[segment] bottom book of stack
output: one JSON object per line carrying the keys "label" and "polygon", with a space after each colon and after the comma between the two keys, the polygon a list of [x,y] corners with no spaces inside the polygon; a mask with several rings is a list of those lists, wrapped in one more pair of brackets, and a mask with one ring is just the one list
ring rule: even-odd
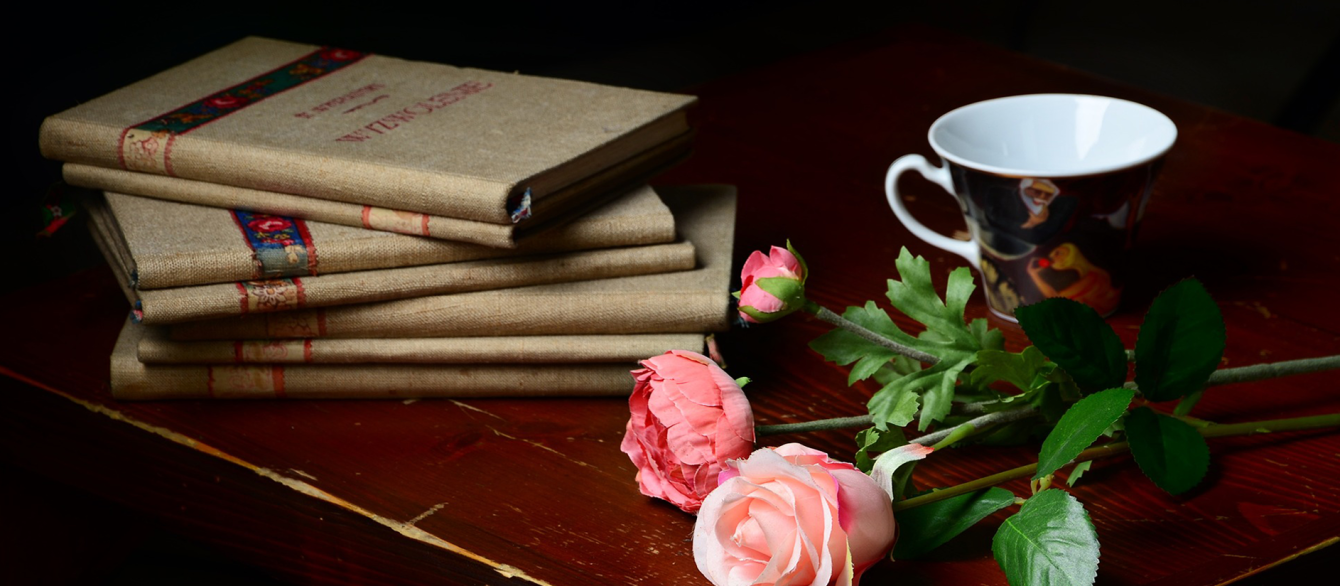
{"label": "bottom book of stack", "polygon": [[524,336],[444,339],[312,340],[236,342],[176,342],[165,339],[160,329],[126,322],[110,361],[113,396],[125,400],[197,399],[372,398],[592,396],[627,395],[634,385],[629,373],[638,360],[674,349],[703,350],[704,336],[695,334],[560,336]]}
{"label": "bottom book of stack", "polygon": [[152,327],[127,321],[111,358],[111,388],[115,398],[132,400],[199,399],[506,397],[627,395],[632,389],[636,361],[674,349],[703,351],[705,332],[722,330],[729,324],[731,264],[735,202],[734,189],[720,185],[670,189],[667,203],[686,210],[680,237],[697,243],[697,267],[691,271],[418,298],[388,302]]}

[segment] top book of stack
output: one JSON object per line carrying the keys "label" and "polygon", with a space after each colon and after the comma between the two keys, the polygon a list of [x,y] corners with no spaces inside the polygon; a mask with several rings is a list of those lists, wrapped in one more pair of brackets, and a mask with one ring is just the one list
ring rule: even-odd
{"label": "top book of stack", "polygon": [[[572,213],[643,179],[668,163],[665,154],[684,155],[691,132],[684,112],[694,97],[434,64],[254,37],[245,39],[48,118],[41,127],[40,144],[43,155],[68,162],[501,225],[515,224],[533,215],[536,226]],[[627,181],[591,180],[617,168]],[[634,159],[646,162],[640,166],[619,165]]]}

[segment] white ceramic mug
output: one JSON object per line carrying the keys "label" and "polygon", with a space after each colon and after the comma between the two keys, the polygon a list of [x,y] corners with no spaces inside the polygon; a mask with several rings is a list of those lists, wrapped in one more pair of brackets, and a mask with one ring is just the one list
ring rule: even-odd
{"label": "white ceramic mug", "polygon": [[[1116,310],[1124,284],[1123,265],[1164,155],[1176,140],[1176,127],[1168,117],[1144,105],[1109,97],[1067,94],[1040,94],[1005,97],[971,104],[946,113],[930,126],[928,141],[943,163],[937,168],[915,153],[898,158],[890,167],[885,180],[886,197],[896,216],[914,235],[935,246],[961,256],[981,272],[990,309],[1002,317],[1013,320],[1014,308],[1058,295],[1086,303],[1105,316]],[[921,224],[908,211],[897,189],[898,176],[911,169],[958,197],[972,239],[963,242],[938,233]]]}

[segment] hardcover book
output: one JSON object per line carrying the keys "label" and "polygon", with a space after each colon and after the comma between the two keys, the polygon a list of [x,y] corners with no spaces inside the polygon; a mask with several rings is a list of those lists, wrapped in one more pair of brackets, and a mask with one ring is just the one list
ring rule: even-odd
{"label": "hardcover book", "polygon": [[199,206],[109,192],[89,199],[86,206],[95,229],[106,235],[105,243],[122,269],[119,275],[134,289],[143,290],[288,277],[302,277],[568,251],[668,243],[675,239],[674,217],[650,187],[642,186],[579,218],[527,241],[515,251],[477,245],[422,238],[306,220],[301,218]]}
{"label": "hardcover book", "polygon": [[697,251],[698,267],[691,271],[416,298],[377,303],[185,323],[171,326],[171,337],[180,340],[223,340],[330,337],[351,338],[471,337],[486,336],[665,333],[696,333],[726,329],[730,322],[730,286],[736,197],[734,188],[729,186],[657,187],[661,197],[674,213],[681,238],[693,242]]}
{"label": "hardcover book", "polygon": [[[603,207],[611,200],[638,188],[646,179],[685,156],[690,142],[688,137],[681,137],[615,165],[565,188],[561,192],[534,204],[532,208],[541,219],[512,224],[499,224],[272,192],[199,181],[70,163],[63,166],[64,178],[68,184],[104,191],[140,195],[157,199],[281,216],[291,216],[366,229],[463,242],[498,248],[518,248],[577,218]],[[566,205],[569,198],[586,193],[595,194],[580,205]]]}
{"label": "hardcover book", "polygon": [[[456,292],[493,290],[530,285],[659,273],[692,269],[695,261],[694,246],[687,242],[579,251],[542,255],[499,258],[391,269],[382,269],[306,277],[274,278],[230,283],[138,291],[123,287],[132,305],[134,320],[146,324],[164,324],[231,316],[261,314]],[[111,236],[105,232],[106,227],[94,218],[90,223],[95,240],[117,272],[127,272],[110,244]]]}
{"label": "hardcover book", "polygon": [[137,349],[147,327],[126,321],[111,357],[111,391],[114,398],[125,400],[200,399],[332,399],[539,396],[596,396],[627,395],[633,388],[630,363],[602,364],[488,364],[484,365],[424,364],[294,365],[271,364],[197,365],[147,365],[136,359]]}
{"label": "hardcover book", "polygon": [[148,364],[463,364],[554,364],[577,363],[627,363],[630,368],[638,361],[674,349],[682,349],[702,352],[705,337],[701,334],[575,335],[456,338],[358,339],[315,338],[290,340],[172,341],[159,328],[146,327],[137,347],[138,361]]}
{"label": "hardcover book", "polygon": [[[43,155],[68,162],[504,225],[533,216],[542,200],[562,194],[564,188],[689,132],[684,109],[695,101],[692,97],[398,59],[346,50],[250,37],[48,118],[39,132]],[[595,193],[568,194],[560,208],[578,205]]]}

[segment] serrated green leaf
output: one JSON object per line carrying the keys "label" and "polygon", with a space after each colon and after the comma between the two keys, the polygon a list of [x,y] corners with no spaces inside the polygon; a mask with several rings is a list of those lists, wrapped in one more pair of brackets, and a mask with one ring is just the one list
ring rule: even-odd
{"label": "serrated green leaf", "polygon": [[1064,298],[1049,298],[1037,303],[1017,308],[1015,315],[1031,341],[1049,358],[1070,374],[1082,389],[1091,391],[1122,386],[1128,370],[1124,345],[1109,325],[1090,306]]}
{"label": "serrated green leaf", "polygon": [[889,425],[900,428],[907,425],[915,418],[919,408],[920,396],[913,387],[893,381],[872,396],[867,405],[869,411],[880,429],[887,429]]}
{"label": "serrated green leaf", "polygon": [[1085,473],[1091,468],[1093,461],[1091,460],[1086,460],[1075,465],[1072,469],[1066,480],[1068,486],[1074,487]]}
{"label": "serrated green leaf", "polygon": [[1147,407],[1141,407],[1132,411],[1125,419],[1125,433],[1133,456],[1142,471],[1158,486],[1171,494],[1180,494],[1196,486],[1207,472],[1209,464],[1209,451],[1205,440],[1195,428],[1175,418],[1158,413]]}
{"label": "serrated green leaf", "polygon": [[919,362],[907,357],[899,355],[881,366],[881,369],[874,374],[873,378],[882,385],[886,385],[891,382],[909,374],[923,370],[922,364]]}
{"label": "serrated green leaf", "polygon": [[984,349],[977,354],[976,366],[969,378],[973,386],[983,386],[999,380],[1003,380],[1024,391],[1032,389],[1034,379],[1046,364],[1045,356],[1034,346],[1029,346],[1019,353],[1013,353],[997,350]]}
{"label": "serrated green leaf", "polygon": [[952,364],[948,364],[946,360],[936,364],[929,370],[923,372],[930,372],[941,369],[934,385],[928,386],[922,397],[922,406],[918,423],[918,430],[925,431],[932,423],[943,420],[951,410],[956,387],[957,378],[967,366],[975,360],[975,354]]}
{"label": "serrated green leaf", "polygon": [[[902,420],[902,409],[911,403],[907,393],[923,394],[919,428],[924,430],[933,423],[943,420],[953,401],[958,376],[973,362],[985,343],[998,348],[1004,340],[999,332],[987,329],[984,321],[979,320],[970,325],[964,323],[963,310],[974,286],[971,273],[964,268],[950,274],[946,295],[949,303],[942,301],[932,286],[928,262],[923,257],[914,257],[904,248],[896,262],[900,280],[890,280],[888,296],[895,308],[925,325],[926,329],[916,338],[900,330],[883,310],[870,301],[863,307],[849,307],[844,314],[845,318],[897,343],[936,356],[940,361],[924,370],[886,368],[886,363],[897,356],[893,352],[840,329],[827,333],[813,341],[809,346],[829,360],[841,364],[856,363],[849,377],[849,384],[882,372],[884,387],[870,400],[871,414],[878,429],[887,429],[890,422]],[[892,376],[902,370],[902,376]]]}
{"label": "serrated green leaf", "polygon": [[1219,308],[1198,280],[1190,277],[1166,289],[1152,303],[1141,327],[1135,348],[1136,371],[1135,380],[1142,394],[1151,401],[1160,402],[1187,396],[1200,390],[1219,364],[1226,345],[1225,326]]}
{"label": "serrated green leaf", "polygon": [[893,352],[884,353],[878,352],[870,352],[857,361],[850,371],[848,379],[848,386],[852,385],[859,381],[870,377],[880,370],[883,366],[887,365],[891,359],[895,356]]}
{"label": "serrated green leaf", "polygon": [[873,466],[874,459],[869,456],[869,452],[884,452],[898,447],[907,444],[906,438],[901,429],[880,430],[875,428],[870,428],[858,432],[855,437],[857,446],[854,462],[858,469],[868,474]]}
{"label": "serrated green leaf", "polygon": [[[821,354],[827,360],[842,365],[850,364],[866,359],[868,364],[862,366],[863,376],[852,375],[849,379],[849,385],[876,372],[884,363],[898,355],[893,351],[873,343],[845,330],[835,329],[810,342],[810,348]],[[916,340],[903,332],[894,324],[885,311],[877,306],[873,301],[868,301],[864,307],[848,307],[842,317],[873,332],[892,339]],[[873,370],[868,370],[871,364],[875,365]]]}
{"label": "serrated green leaf", "polygon": [[975,285],[970,271],[964,266],[951,272],[946,289],[947,304],[942,301],[932,285],[928,261],[921,257],[915,257],[904,247],[895,263],[900,280],[889,279],[887,296],[895,308],[919,322],[927,326],[927,330],[942,336],[956,346],[974,351],[981,349],[981,343],[972,335],[964,321],[964,307]]}
{"label": "serrated green leaf", "polygon": [[1053,473],[1070,462],[1097,439],[1109,426],[1123,415],[1134,396],[1134,390],[1123,388],[1113,388],[1089,395],[1076,403],[1067,410],[1044,441],[1040,451],[1038,467],[1032,479],[1036,480]]}
{"label": "serrated green leaf", "polygon": [[899,531],[899,539],[891,555],[893,559],[915,559],[937,548],[988,516],[1013,504],[1015,497],[1011,491],[995,487],[962,495],[899,512],[895,515]]}
{"label": "serrated green leaf", "polygon": [[984,318],[978,318],[969,323],[969,329],[973,336],[976,338],[983,349],[994,350],[1003,350],[1004,346],[1004,335],[1002,331],[998,329],[993,329],[988,327],[988,321]]}
{"label": "serrated green leaf", "polygon": [[1099,555],[1099,545],[1096,533],[1087,513],[1075,498],[1063,490],[1049,489],[1040,492],[1025,502],[1020,511],[1007,519],[1000,527],[993,538],[992,548],[995,558],[1005,573],[1009,584],[1013,586],[1090,586],[1096,579]]}

